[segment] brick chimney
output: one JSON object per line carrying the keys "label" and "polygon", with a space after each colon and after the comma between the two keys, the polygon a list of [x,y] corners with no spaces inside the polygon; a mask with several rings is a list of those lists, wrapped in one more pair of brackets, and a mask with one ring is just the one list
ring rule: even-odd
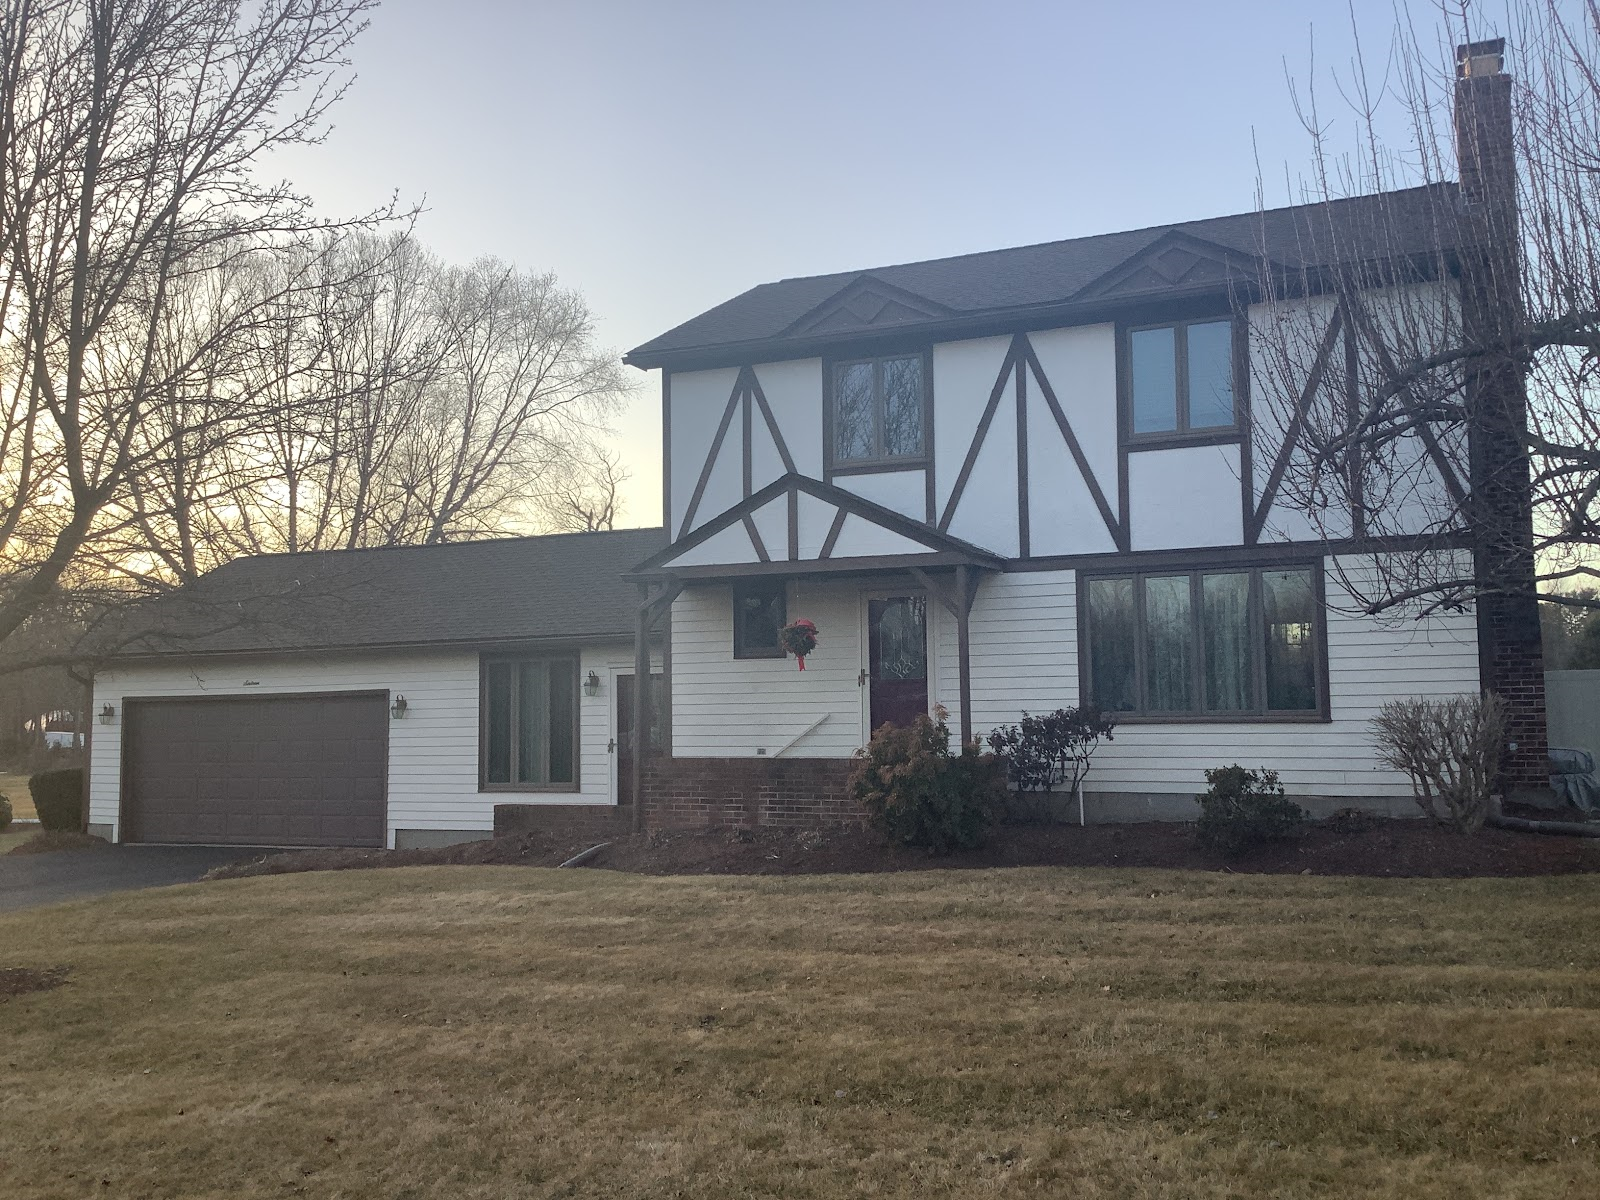
{"label": "brick chimney", "polygon": [[[1471,497],[1469,505],[1476,582],[1481,686],[1499,694],[1508,704],[1508,752],[1503,765],[1502,787],[1507,795],[1548,796],[1546,705],[1533,543],[1530,467],[1526,447],[1526,375],[1510,351],[1474,359],[1466,370],[1465,399],[1469,414]],[[1462,209],[1461,289],[1463,329],[1470,344],[1507,346],[1524,326],[1516,162],[1512,113],[1512,79],[1504,70],[1504,39],[1458,46],[1454,112]]]}

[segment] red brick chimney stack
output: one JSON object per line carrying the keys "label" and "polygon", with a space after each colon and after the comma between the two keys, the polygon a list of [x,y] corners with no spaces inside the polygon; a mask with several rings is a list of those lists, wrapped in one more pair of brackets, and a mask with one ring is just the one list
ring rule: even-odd
{"label": "red brick chimney stack", "polygon": [[1546,708],[1533,535],[1530,467],[1526,447],[1526,383],[1513,345],[1524,326],[1516,152],[1512,111],[1512,77],[1505,73],[1503,38],[1458,46],[1454,109],[1464,236],[1461,257],[1462,320],[1468,341],[1492,351],[1468,363],[1464,388],[1469,417],[1471,492],[1468,513],[1472,525],[1474,565],[1478,588],[1478,635],[1482,686],[1501,695],[1509,705],[1508,749],[1502,785],[1507,793],[1548,792]]}

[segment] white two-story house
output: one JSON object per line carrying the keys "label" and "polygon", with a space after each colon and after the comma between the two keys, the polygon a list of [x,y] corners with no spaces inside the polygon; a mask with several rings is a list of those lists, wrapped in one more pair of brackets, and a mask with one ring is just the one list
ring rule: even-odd
{"label": "white two-story house", "polygon": [[[1471,606],[1420,616],[1413,605],[1366,616],[1347,585],[1413,544],[1471,485],[1467,439],[1420,427],[1405,436],[1414,482],[1374,536],[1363,511],[1308,514],[1282,487],[1308,452],[1295,409],[1321,387],[1346,387],[1358,412],[1358,360],[1372,351],[1395,280],[1445,306],[1459,304],[1456,235],[1469,187],[1440,186],[760,285],[633,349],[626,362],[661,373],[666,547],[635,570],[646,600],[641,630],[665,624],[671,756],[643,769],[663,819],[790,821],[843,812],[847,762],[878,725],[942,707],[961,739],[1061,706],[1092,705],[1118,715],[1116,737],[1096,754],[1085,803],[1089,817],[1191,816],[1206,768],[1235,762],[1277,770],[1290,792],[1314,811],[1356,805],[1414,813],[1407,779],[1377,763],[1368,722],[1388,699],[1479,692],[1487,653]],[[1495,47],[1463,69],[1462,96],[1490,114],[1473,138],[1509,138],[1508,90]],[[1316,352],[1288,388],[1267,342],[1291,322]],[[780,646],[779,629],[800,617],[814,622],[820,641],[801,672]],[[1363,270],[1377,283],[1358,296],[1347,289]]]}

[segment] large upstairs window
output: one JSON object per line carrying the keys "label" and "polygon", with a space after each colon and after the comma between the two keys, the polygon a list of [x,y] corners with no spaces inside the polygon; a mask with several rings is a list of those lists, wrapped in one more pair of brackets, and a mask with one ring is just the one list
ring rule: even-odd
{"label": "large upstairs window", "polygon": [[1088,701],[1108,712],[1172,720],[1302,720],[1323,717],[1326,670],[1319,581],[1315,565],[1094,574],[1084,578],[1078,616],[1084,627],[1082,686]]}
{"label": "large upstairs window", "polygon": [[925,459],[927,452],[927,413],[925,359],[920,353],[837,362],[832,365],[831,455],[834,466],[889,464]]}
{"label": "large upstairs window", "polygon": [[1233,324],[1229,319],[1183,322],[1128,330],[1126,391],[1129,402],[1128,429],[1132,440],[1224,431],[1237,427],[1234,375]]}

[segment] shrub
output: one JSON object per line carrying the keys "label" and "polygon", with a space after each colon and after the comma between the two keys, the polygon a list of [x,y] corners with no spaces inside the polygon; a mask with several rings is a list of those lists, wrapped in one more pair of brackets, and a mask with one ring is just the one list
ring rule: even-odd
{"label": "shrub", "polygon": [[874,732],[868,746],[859,752],[850,780],[852,794],[863,807],[871,824],[894,841],[940,854],[981,845],[1005,794],[1004,771],[997,757],[981,753],[976,744],[964,746],[958,755],[950,754],[950,735],[941,710],[936,721],[920,715],[908,726],[884,725]]}
{"label": "shrub", "polygon": [[1418,805],[1430,819],[1469,834],[1481,828],[1488,814],[1490,799],[1498,773],[1505,736],[1506,703],[1492,692],[1437,700],[1414,698],[1387,702],[1371,723],[1381,762],[1409,776]]}
{"label": "shrub", "polygon": [[4,832],[13,821],[13,810],[8,797],[0,793],[0,832]]}
{"label": "shrub", "polygon": [[1050,798],[1058,785],[1064,785],[1067,792],[1075,792],[1088,772],[1090,759],[1100,740],[1113,740],[1114,719],[1091,707],[1061,709],[1037,716],[1024,713],[1020,724],[995,728],[988,737],[989,746],[1005,763],[1009,781],[1019,794],[1043,793],[1043,802],[1027,815],[1036,820],[1054,816]]}
{"label": "shrub", "polygon": [[29,787],[41,826],[47,830],[80,830],[82,821],[83,768],[67,768],[37,773],[30,778]]}
{"label": "shrub", "polygon": [[1196,826],[1201,844],[1227,855],[1237,854],[1253,846],[1294,836],[1306,818],[1304,810],[1286,798],[1277,773],[1270,770],[1255,771],[1235,764],[1206,770],[1207,792],[1196,798],[1202,810]]}

